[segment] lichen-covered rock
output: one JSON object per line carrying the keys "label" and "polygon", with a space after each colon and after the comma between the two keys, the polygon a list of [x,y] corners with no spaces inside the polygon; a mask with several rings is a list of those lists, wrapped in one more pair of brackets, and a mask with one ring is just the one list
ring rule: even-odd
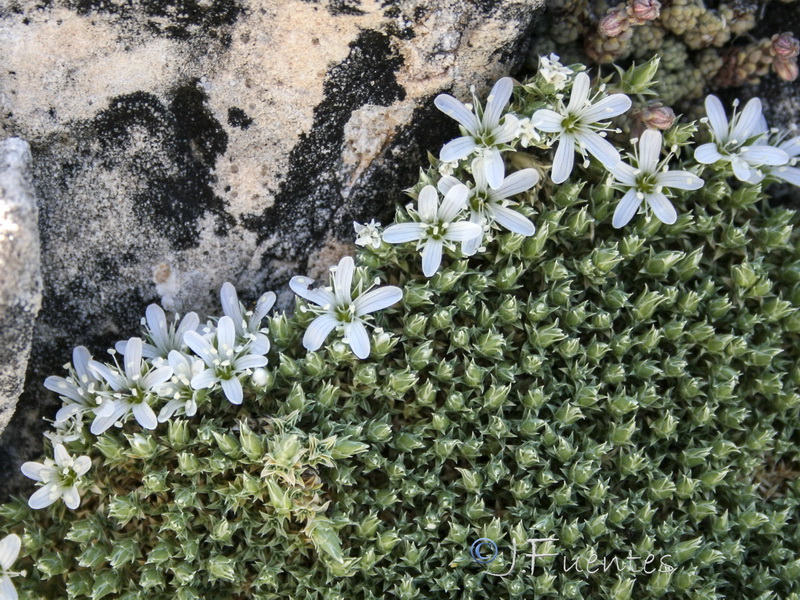
{"label": "lichen-covered rock", "polygon": [[[155,300],[176,311],[208,310],[222,282],[231,280],[250,300],[269,286],[281,289],[291,275],[315,270],[308,257],[331,255],[352,233],[352,220],[388,219],[401,192],[412,181],[427,149],[439,146],[456,128],[432,106],[432,97],[449,87],[462,96],[468,84],[482,85],[510,71],[522,59],[541,0],[466,1],[283,0],[271,2],[177,0],[115,3],[98,0],[58,0],[45,4],[23,0],[0,9],[0,135],[18,135],[30,141],[41,214],[43,309],[35,330],[29,384],[16,419],[0,442],[0,482],[10,477],[3,467],[39,453],[40,381],[56,369],[75,343],[98,349],[136,329],[145,304]],[[33,428],[30,442],[22,432]]]}
{"label": "lichen-covered rock", "polygon": [[18,397],[22,391],[31,343],[33,324],[41,304],[41,278],[39,264],[39,239],[37,225],[37,205],[30,179],[30,154],[28,144],[16,137],[0,142],[0,433],[4,430],[14,412]]}

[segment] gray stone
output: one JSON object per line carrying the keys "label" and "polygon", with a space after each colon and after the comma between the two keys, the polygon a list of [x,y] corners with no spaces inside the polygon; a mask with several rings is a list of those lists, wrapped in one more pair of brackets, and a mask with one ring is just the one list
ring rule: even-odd
{"label": "gray stone", "polygon": [[0,433],[4,430],[10,420],[23,388],[31,344],[34,322],[41,305],[40,251],[37,218],[37,205],[30,176],[30,151],[27,142],[17,138],[11,138],[0,142]]}
{"label": "gray stone", "polygon": [[432,106],[433,98],[444,89],[465,97],[471,84],[480,92],[522,63],[531,26],[544,0],[272,0],[183,0],[112,2],[101,0],[55,0],[45,6],[34,0],[19,0],[13,10],[0,9],[0,135],[17,135],[31,141],[34,174],[39,200],[44,285],[43,308],[36,324],[29,377],[17,416],[0,440],[0,495],[19,489],[18,464],[41,453],[42,416],[52,417],[59,403],[40,387],[46,375],[60,374],[73,346],[82,343],[98,356],[117,339],[136,334],[147,303],[159,301],[169,310],[218,313],[218,287],[230,280],[248,300],[269,288],[278,292],[280,307],[293,303],[285,284],[293,274],[318,272],[352,249],[352,220],[388,222],[427,155],[457,133],[454,123]]}

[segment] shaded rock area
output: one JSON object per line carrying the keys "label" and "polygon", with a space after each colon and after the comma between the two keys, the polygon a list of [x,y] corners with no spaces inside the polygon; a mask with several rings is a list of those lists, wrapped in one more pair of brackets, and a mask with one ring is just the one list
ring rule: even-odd
{"label": "shaded rock area", "polygon": [[40,384],[48,374],[60,374],[73,346],[83,344],[100,357],[115,340],[136,334],[147,303],[158,302],[172,311],[217,314],[220,284],[231,280],[246,301],[269,289],[277,291],[282,308],[293,304],[285,282],[296,273],[318,274],[352,248],[352,220],[388,220],[425,157],[457,132],[451,120],[434,109],[432,99],[444,89],[464,97],[473,83],[481,91],[522,64],[532,25],[544,0],[282,0],[274,1],[222,0],[11,0],[0,8],[0,139],[15,135],[30,142],[33,178],[38,198],[43,282],[42,309],[35,325],[26,385],[15,417],[0,438],[0,501],[15,491],[33,489],[18,473],[20,464],[41,454],[42,417],[52,417],[59,403]]}
{"label": "shaded rock area", "polygon": [[6,427],[12,416],[19,396],[23,389],[34,324],[41,302],[40,248],[37,221],[37,206],[29,171],[31,158],[28,144],[16,137],[0,142],[0,432]]}

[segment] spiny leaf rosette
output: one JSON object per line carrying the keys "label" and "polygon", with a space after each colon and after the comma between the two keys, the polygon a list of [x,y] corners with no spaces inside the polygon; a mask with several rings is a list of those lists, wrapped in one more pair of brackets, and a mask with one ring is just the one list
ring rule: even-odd
{"label": "spiny leaf rosette", "polygon": [[[301,297],[293,314],[264,315],[273,301],[263,297],[254,312],[244,311],[229,288],[222,289],[226,316],[203,327],[191,321],[191,345],[204,348],[200,360],[155,309],[149,312],[144,345],[128,342],[121,350],[144,353],[115,366],[132,381],[111,389],[81,351],[70,377],[49,382],[78,408],[66,411],[78,423],[52,434],[72,457],[89,456],[92,468],[70,484],[79,486],[82,502],[74,511],[54,496],[49,507],[33,510],[22,497],[0,507],[0,535],[18,534],[23,545],[15,566],[10,552],[3,567],[23,598],[221,599],[623,598],[800,598],[800,531],[798,527],[800,414],[800,241],[796,212],[769,204],[765,185],[738,181],[725,161],[705,166],[692,159],[694,124],[678,123],[663,135],[670,169],[704,178],[700,189],[675,189],[669,200],[678,214],[673,224],[662,223],[645,201],[622,229],[612,227],[612,216],[628,185],[618,186],[591,151],[560,186],[548,177],[553,142],[530,118],[541,109],[556,111],[582,66],[558,67],[514,88],[507,117],[497,118],[507,83],[497,85],[486,107],[445,103],[454,116],[472,123],[490,115],[496,128],[517,121],[517,137],[487,150],[504,161],[491,180],[500,184],[509,173],[535,168],[498,196],[514,216],[471,210],[465,190],[433,197],[443,173],[474,190],[473,160],[484,185],[487,149],[473,143],[467,156],[433,164],[410,191],[418,208],[398,208],[395,225],[422,222],[439,210],[478,226],[458,227],[460,237],[435,248],[442,256],[431,278],[422,273],[420,254],[427,230],[414,225],[394,230],[389,244],[374,223],[357,227],[366,237],[350,269],[343,259],[329,286],[313,287],[307,278],[292,280]],[[171,403],[157,425],[124,411],[127,387],[144,388],[147,377],[154,410]],[[494,561],[474,561],[469,548],[482,537],[499,548]],[[95,436],[88,430],[93,416],[104,425],[115,409],[125,421]],[[650,85],[655,69],[624,74],[640,91]],[[461,253],[466,234],[482,237],[471,255]],[[529,557],[533,538],[553,538],[539,544],[533,568]],[[625,85],[608,80],[609,92],[626,93]],[[155,383],[169,364],[175,377]],[[619,151],[634,148],[609,138]],[[764,163],[765,178],[779,170]]]}

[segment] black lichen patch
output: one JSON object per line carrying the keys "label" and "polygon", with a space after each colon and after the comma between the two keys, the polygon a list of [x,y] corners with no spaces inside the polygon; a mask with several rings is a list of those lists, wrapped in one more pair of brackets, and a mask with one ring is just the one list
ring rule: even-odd
{"label": "black lichen patch", "polygon": [[231,126],[240,128],[244,130],[248,129],[254,120],[245,113],[241,108],[235,107],[228,108],[228,115],[227,120],[229,125]]}
{"label": "black lichen patch", "polygon": [[158,98],[145,92],[139,92],[114,99],[109,108],[98,114],[94,124],[102,151],[99,161],[108,169],[127,172],[140,182],[141,191],[134,194],[133,208],[139,218],[149,221],[154,229],[163,233],[177,250],[197,246],[200,229],[199,220],[208,212],[216,215],[222,232],[233,223],[232,218],[225,213],[223,200],[215,195],[211,186],[214,181],[213,170],[216,159],[227,148],[227,134],[205,105],[205,95],[193,84],[177,89],[169,106],[164,106]]}
{"label": "black lichen patch", "polygon": [[221,40],[229,44],[229,38],[226,28],[233,24],[243,11],[242,3],[237,0],[215,0],[211,2],[204,2],[197,0],[125,0],[121,2],[110,0],[61,0],[61,4],[83,15],[93,12],[99,12],[117,15],[124,19],[143,23],[144,27],[155,34],[167,36],[174,39],[186,40],[200,35]]}
{"label": "black lichen patch", "polygon": [[396,81],[395,74],[404,61],[393,49],[390,37],[378,31],[364,30],[351,45],[348,57],[330,71],[324,84],[324,100],[315,108],[313,125],[310,132],[302,135],[299,142],[290,153],[290,166],[286,178],[281,184],[272,206],[260,215],[252,215],[244,219],[245,227],[258,232],[263,240],[280,224],[282,242],[271,248],[268,258],[291,259],[307,254],[309,246],[322,243],[322,238],[333,226],[337,210],[342,203],[342,184],[337,175],[341,162],[341,150],[344,139],[344,128],[354,111],[365,104],[386,106],[405,97],[405,91]]}
{"label": "black lichen patch", "polygon": [[366,14],[363,10],[358,7],[362,4],[360,0],[329,0],[328,5],[328,10],[331,15],[336,16],[342,15],[353,16],[358,16]]}

